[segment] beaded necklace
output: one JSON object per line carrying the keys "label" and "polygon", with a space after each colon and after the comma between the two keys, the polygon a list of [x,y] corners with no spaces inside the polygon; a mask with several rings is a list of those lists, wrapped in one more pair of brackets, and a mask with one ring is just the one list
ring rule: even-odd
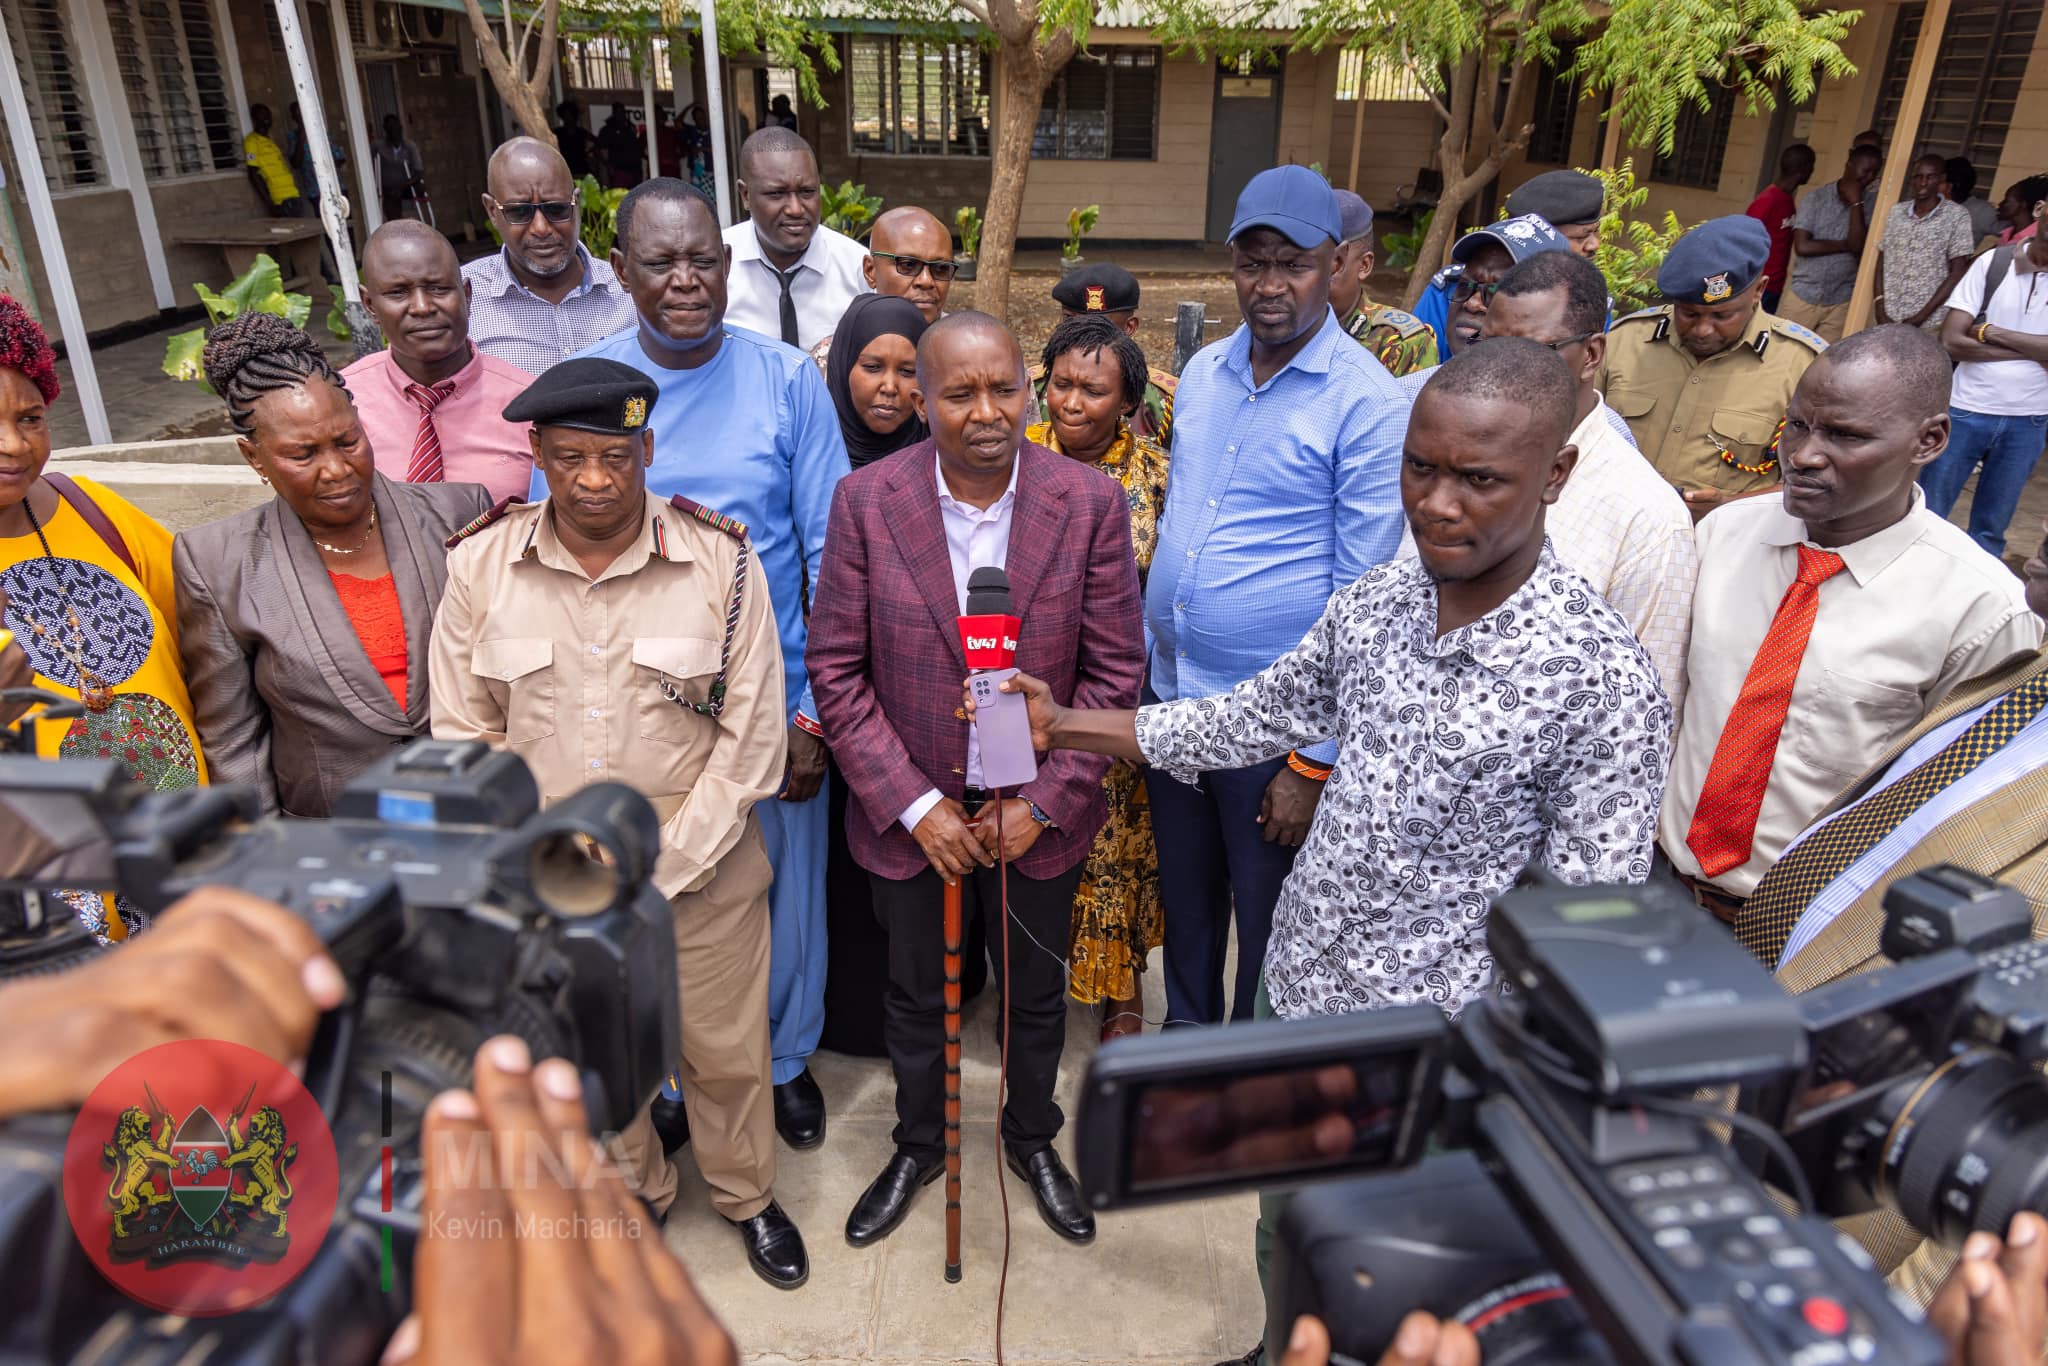
{"label": "beaded necklace", "polygon": [[79,698],[87,710],[96,714],[107,711],[113,700],[113,688],[87,665],[84,658],[86,644],[79,618],[57,566],[57,560],[28,498],[24,497],[21,504],[46,560],[50,564],[52,577],[64,606],[64,624],[69,630],[68,638],[62,637],[29,614],[25,606],[13,604],[36,638],[53,646],[71,662],[77,675]]}

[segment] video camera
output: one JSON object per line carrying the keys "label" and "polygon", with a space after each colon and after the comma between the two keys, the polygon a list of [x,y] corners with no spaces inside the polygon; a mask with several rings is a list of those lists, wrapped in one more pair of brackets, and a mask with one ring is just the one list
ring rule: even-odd
{"label": "video camera", "polygon": [[[1080,1185],[1098,1210],[1365,1173],[1398,1173],[1301,1192],[1280,1219],[1269,1277],[1267,1354],[1276,1360],[1298,1314],[1322,1316],[1340,1355],[1375,1360],[1410,1309],[1464,1321],[1479,1337],[1487,1366],[1559,1362],[1672,1366],[1825,1365],[1942,1366],[1948,1351],[1911,1304],[1889,1292],[1865,1248],[1821,1218],[1888,1208],[1953,1247],[1975,1228],[2002,1233],[2017,1210],[2048,1211],[2048,1087],[2032,1066],[2048,1055],[2048,944],[2032,942],[2030,909],[2019,892],[1950,866],[1904,877],[1886,893],[1885,966],[1797,999],[1674,886],[1566,887],[1539,873],[1494,902],[1486,931],[1505,989],[1471,1004],[1455,1024],[1429,1006],[1124,1039],[1098,1053],[1084,1086],[1076,1136]],[[1772,1166],[1799,1209],[1788,1208],[1751,1170]]]}
{"label": "video camera", "polygon": [[[0,756],[0,808],[63,856],[51,878],[0,881],[29,907],[56,887],[117,889],[152,914],[198,886],[226,884],[278,902],[311,923],[350,982],[349,1003],[322,1019],[303,1078],[334,1133],[340,1195],[327,1236],[307,1269],[270,1303],[229,1317],[191,1322],[154,1315],[110,1288],[83,1254],[63,1212],[59,1177],[71,1115],[19,1116],[0,1125],[0,1358],[29,1361],[373,1362],[409,1308],[412,1255],[421,1224],[420,1117],[435,1093],[466,1084],[476,1047],[498,1032],[522,1036],[537,1057],[562,1056],[580,1068],[592,1130],[621,1130],[655,1092],[680,1051],[670,906],[648,883],[660,842],[655,812],[641,795],[618,783],[595,784],[545,809],[525,762],[480,744],[419,741],[393,753],[343,789],[331,820],[251,819],[252,794],[225,787],[143,795],[114,761],[54,761]],[[96,948],[70,915],[17,913],[0,936],[0,977],[63,969]],[[389,1209],[382,1199],[381,1149],[394,1149]],[[389,1291],[380,1286],[383,1247],[396,1254]]]}

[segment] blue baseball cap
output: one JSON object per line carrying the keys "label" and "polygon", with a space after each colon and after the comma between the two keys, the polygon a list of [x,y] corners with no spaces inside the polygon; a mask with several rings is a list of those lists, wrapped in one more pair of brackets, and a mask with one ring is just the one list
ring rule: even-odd
{"label": "blue baseball cap", "polygon": [[1570,243],[1547,220],[1534,214],[1526,214],[1486,225],[1459,238],[1452,250],[1452,261],[1466,263],[1484,242],[1495,242],[1502,246],[1516,263],[1546,251],[1570,250]]}
{"label": "blue baseball cap", "polygon": [[1325,242],[1340,242],[1343,222],[1335,192],[1323,177],[1305,166],[1288,165],[1265,170],[1252,178],[1238,198],[1235,215],[1226,240],[1233,241],[1252,228],[1267,227],[1279,232],[1299,248],[1313,248]]}

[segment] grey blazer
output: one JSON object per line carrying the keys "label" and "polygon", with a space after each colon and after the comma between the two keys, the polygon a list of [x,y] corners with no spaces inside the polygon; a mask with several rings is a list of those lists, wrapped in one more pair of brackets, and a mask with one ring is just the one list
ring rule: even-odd
{"label": "grey blazer", "polygon": [[327,817],[342,786],[397,745],[428,733],[428,659],[432,623],[446,583],[444,541],[490,505],[480,484],[398,484],[378,475],[372,490],[407,634],[407,703],[402,713],[358,640],[310,536],[282,499],[176,535],[173,553],[180,649],[198,733],[212,782],[250,785],[258,792],[264,814]]}

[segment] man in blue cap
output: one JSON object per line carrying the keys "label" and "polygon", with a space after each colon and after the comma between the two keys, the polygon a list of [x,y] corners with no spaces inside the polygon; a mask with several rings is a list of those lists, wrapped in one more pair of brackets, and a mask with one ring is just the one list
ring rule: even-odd
{"label": "man in blue cap", "polygon": [[[1564,249],[1590,258],[1598,243],[1598,181],[1588,176],[1594,187],[1590,219],[1568,218],[1569,230],[1561,228],[1556,213],[1585,214],[1584,191],[1574,184],[1559,194],[1546,176],[1537,178],[1508,197],[1507,218],[1465,235],[1452,249],[1452,263],[1435,274],[1411,311],[1435,331],[1440,352],[1446,360],[1459,349],[1460,341],[1452,336],[1454,318],[1465,312],[1463,345],[1476,339],[1478,327],[1474,317],[1484,317],[1484,302],[1474,310],[1464,307],[1475,293],[1496,282],[1511,266],[1540,250]],[[1512,240],[1494,234],[1515,222],[1541,226],[1546,232],[1535,235],[1519,234]],[[1476,272],[1472,260],[1474,252],[1482,256]],[[1504,253],[1495,253],[1494,246],[1507,248]]]}
{"label": "man in blue cap", "polygon": [[1628,423],[1644,456],[1681,492],[1696,519],[1731,498],[1775,490],[1779,484],[1778,440],[1791,392],[1827,343],[1809,329],[1764,311],[1761,301],[1771,243],[1766,225],[1745,215],[1728,215],[1700,224],[1678,240],[1660,268],[1657,282],[1666,302],[1619,319],[1610,331],[1606,358],[1597,386]]}
{"label": "man in blue cap", "polygon": [[[1304,166],[1283,166],[1256,175],[1241,194],[1229,236],[1242,326],[1194,356],[1181,377],[1176,403],[1174,465],[1147,590],[1152,701],[1225,693],[1293,648],[1322,612],[1330,595],[1394,554],[1402,529],[1398,471],[1408,403],[1387,370],[1347,335],[1328,301],[1342,221],[1335,193],[1321,176]],[[1209,772],[1195,786],[1155,772],[1148,786],[1161,869],[1168,1023],[1217,1023],[1225,1017],[1223,958],[1234,906],[1239,955],[1229,1017],[1249,1018],[1277,898],[1330,772],[1335,747],[1328,743],[1247,767]]]}

